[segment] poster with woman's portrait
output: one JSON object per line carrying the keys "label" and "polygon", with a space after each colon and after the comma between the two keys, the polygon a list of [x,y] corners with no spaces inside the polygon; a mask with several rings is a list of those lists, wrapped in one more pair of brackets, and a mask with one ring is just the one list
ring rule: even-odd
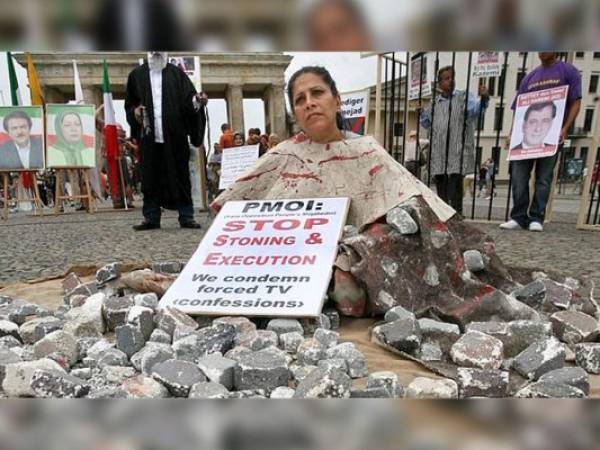
{"label": "poster with woman's portrait", "polygon": [[96,166],[95,149],[95,105],[48,104],[47,109],[46,127],[47,139],[47,168],[54,168],[68,167],[73,168],[92,168]]}
{"label": "poster with woman's portrait", "polygon": [[43,109],[39,106],[18,106],[14,107],[0,107],[0,171],[31,171],[44,170],[44,142]]}

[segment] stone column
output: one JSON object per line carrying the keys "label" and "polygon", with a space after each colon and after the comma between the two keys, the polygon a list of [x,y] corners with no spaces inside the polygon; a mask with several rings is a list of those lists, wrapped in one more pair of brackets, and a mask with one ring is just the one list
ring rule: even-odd
{"label": "stone column", "polygon": [[245,134],[243,111],[243,93],[241,85],[229,85],[226,91],[226,98],[228,115],[228,119],[233,131]]}
{"label": "stone column", "polygon": [[83,86],[82,88],[85,104],[94,104],[97,109],[103,102],[103,94],[101,89],[97,87],[93,86]]}
{"label": "stone column", "polygon": [[272,132],[278,135],[281,140],[287,139],[286,122],[286,112],[284,88],[284,85],[272,85],[270,90],[269,107],[269,111],[271,127]]}

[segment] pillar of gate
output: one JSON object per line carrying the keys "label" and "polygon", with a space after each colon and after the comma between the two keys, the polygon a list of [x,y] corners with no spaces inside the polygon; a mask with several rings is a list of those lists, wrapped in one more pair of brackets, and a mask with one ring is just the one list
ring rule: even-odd
{"label": "pillar of gate", "polygon": [[245,135],[243,111],[243,92],[242,85],[238,84],[231,84],[227,86],[226,95],[227,108],[228,116],[228,120],[234,132],[239,132]]}

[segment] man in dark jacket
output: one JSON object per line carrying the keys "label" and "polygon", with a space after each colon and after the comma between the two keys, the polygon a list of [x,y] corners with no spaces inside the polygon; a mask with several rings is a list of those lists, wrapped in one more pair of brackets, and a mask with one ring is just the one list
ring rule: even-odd
{"label": "man in dark jacket", "polygon": [[189,168],[190,149],[188,135],[195,146],[202,143],[206,121],[205,110],[206,97],[199,95],[187,75],[179,68],[169,63],[165,52],[150,52],[148,62],[134,69],[129,75],[127,86],[125,106],[128,121],[132,130],[132,136],[138,139],[140,146],[144,222],[133,227],[136,231],[160,228],[161,207],[178,210],[180,227],[185,228],[201,228],[193,219],[193,206]]}

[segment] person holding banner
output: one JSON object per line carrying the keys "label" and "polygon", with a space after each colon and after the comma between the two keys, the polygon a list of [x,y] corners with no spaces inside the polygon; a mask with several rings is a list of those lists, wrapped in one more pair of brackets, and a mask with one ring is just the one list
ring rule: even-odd
{"label": "person holding banner", "polygon": [[[579,112],[581,103],[581,76],[577,68],[570,64],[557,59],[557,52],[539,52],[541,64],[522,79],[512,106],[513,113],[517,107],[517,98],[524,94],[568,85],[566,104],[560,132],[558,150],[550,156],[532,156],[528,159],[511,160],[510,165],[512,188],[513,207],[510,214],[511,220],[501,224],[500,228],[507,230],[527,229],[531,231],[543,231],[546,207],[550,194],[555,164],[564,142]],[[530,147],[543,149],[547,146],[545,140],[556,116],[556,105],[551,102],[536,102],[527,108],[522,126],[523,142],[509,150],[521,150]],[[535,166],[535,189],[531,200],[529,191],[529,179]],[[504,148],[509,149],[511,141],[507,140]],[[512,128],[509,136],[513,135]]]}
{"label": "person holding banner", "polygon": [[[486,85],[479,85],[479,100],[469,93],[455,89],[455,74],[453,66],[447,66],[438,70],[437,81],[441,94],[435,98],[435,114],[431,106],[421,114],[420,124],[425,128],[430,129],[431,163],[431,174],[434,178],[438,195],[458,212],[462,215],[463,191],[463,179],[466,174],[472,172],[474,166],[475,144],[474,136],[478,117],[487,107],[489,99],[488,91]],[[465,121],[465,101],[467,104]]]}

